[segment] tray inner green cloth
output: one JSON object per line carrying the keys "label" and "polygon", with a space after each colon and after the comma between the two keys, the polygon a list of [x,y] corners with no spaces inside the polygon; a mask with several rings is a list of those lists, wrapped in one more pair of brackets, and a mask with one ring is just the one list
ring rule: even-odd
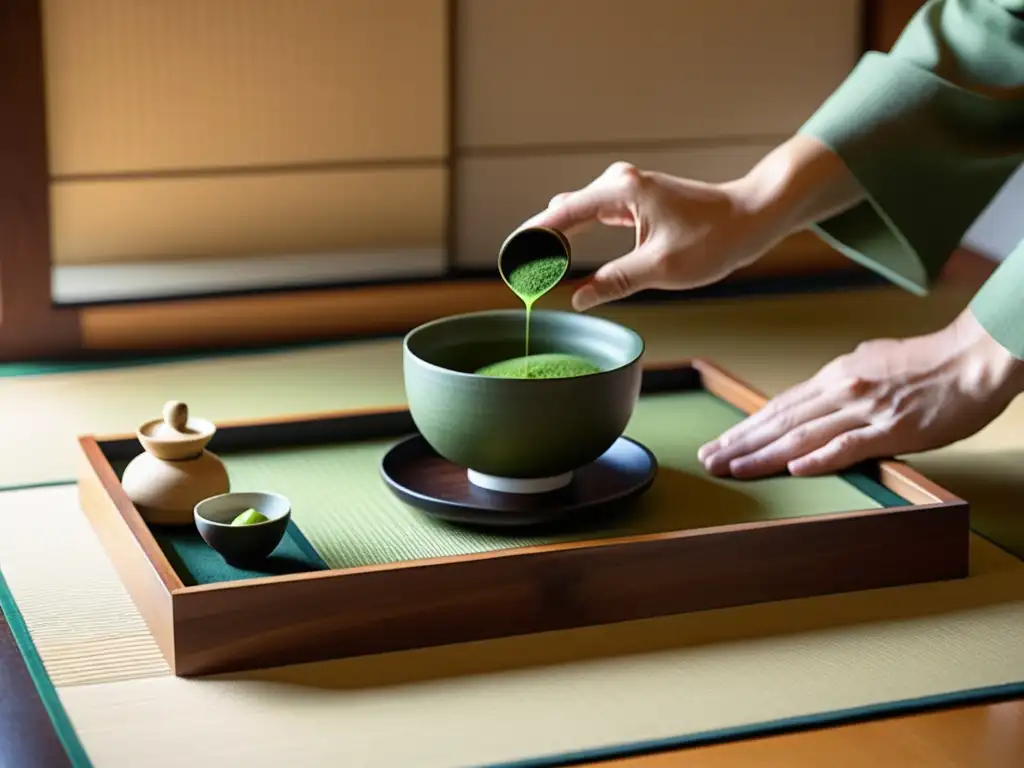
{"label": "tray inner green cloth", "polygon": [[272,554],[257,568],[242,569],[225,562],[221,556],[207,545],[194,527],[152,527],[154,536],[165,555],[186,586],[214,583],[326,569],[327,565],[292,520],[289,525],[284,538]]}
{"label": "tray inner green cloth", "polygon": [[[293,524],[298,527],[276,552],[298,568],[342,568],[477,553],[553,542],[650,533],[898,505],[907,503],[864,474],[815,478],[778,477],[751,482],[710,478],[695,458],[699,446],[741,419],[743,413],[705,391],[691,391],[643,396],[625,433],[652,449],[659,462],[659,473],[651,489],[624,514],[594,525],[581,525],[554,533],[519,535],[464,529],[430,518],[393,497],[379,476],[379,461],[396,439],[260,450],[223,455],[235,490],[267,490],[285,494],[292,502]],[[239,571],[228,566],[190,529],[173,532],[155,531],[165,550],[171,552],[184,580],[202,583],[248,578],[266,573]],[[322,561],[305,547],[305,539]]]}

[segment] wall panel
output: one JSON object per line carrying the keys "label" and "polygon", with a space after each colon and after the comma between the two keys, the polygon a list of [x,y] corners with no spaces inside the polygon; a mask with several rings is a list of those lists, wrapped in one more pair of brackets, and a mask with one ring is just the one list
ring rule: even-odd
{"label": "wall panel", "polygon": [[386,251],[372,259],[387,258],[386,249],[444,248],[446,222],[447,168],[439,165],[432,168],[278,173],[251,175],[60,182],[52,186],[53,259],[55,266],[191,259],[199,260],[352,251]]}
{"label": "wall panel", "polygon": [[58,0],[44,0],[47,97],[52,172],[58,176],[204,168],[412,158],[442,158],[447,154],[448,76],[448,22],[446,0]]}
{"label": "wall panel", "polygon": [[[48,147],[10,144],[50,159],[52,215],[39,208],[40,225],[53,241],[35,246],[36,284],[60,301],[146,298],[321,282],[381,280],[443,274],[451,245],[461,267],[493,269],[499,245],[507,234],[560,190],[581,186],[616,159],[710,181],[740,174],[808,116],[853,66],[861,52],[861,0],[451,0],[9,0],[8,5],[43,13],[45,88],[32,91],[46,106]],[[578,267],[596,266],[630,248],[633,233],[599,227],[573,240]],[[787,252],[810,253],[822,243],[801,238],[786,242]],[[448,243],[449,201],[455,180],[455,225]],[[35,163],[40,191],[46,174],[41,160]],[[449,179],[447,163],[453,155],[457,179]],[[458,72],[449,73],[453,44]],[[8,287],[4,306],[17,307]]]}
{"label": "wall panel", "polygon": [[512,145],[602,143],[788,133],[796,128],[841,81],[860,56],[859,0],[596,0],[462,0],[458,28],[458,134],[460,147],[476,148]]}

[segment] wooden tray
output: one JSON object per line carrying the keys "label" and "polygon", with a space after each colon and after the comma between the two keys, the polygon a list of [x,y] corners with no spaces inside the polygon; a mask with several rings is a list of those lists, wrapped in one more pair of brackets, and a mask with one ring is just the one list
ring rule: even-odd
{"label": "wooden tray", "polygon": [[[219,583],[186,584],[122,489],[115,468],[142,450],[134,435],[81,436],[80,504],[176,675],[194,676],[590,625],[745,604],[964,577],[968,576],[969,504],[897,461],[881,461],[858,470],[863,480],[907,501],[895,506],[623,536],[586,536],[578,540],[505,548],[472,554],[266,576]],[[238,451],[374,440],[396,441],[416,431],[407,410],[402,409],[334,413],[256,422],[221,424],[209,448],[225,458]],[[705,360],[646,367],[642,398],[659,393],[702,389],[746,414],[765,403],[764,396]]]}

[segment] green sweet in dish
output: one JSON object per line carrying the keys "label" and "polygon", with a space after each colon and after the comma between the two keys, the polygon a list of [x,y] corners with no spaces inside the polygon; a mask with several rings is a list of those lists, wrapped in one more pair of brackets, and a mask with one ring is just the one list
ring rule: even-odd
{"label": "green sweet in dish", "polygon": [[266,522],[270,519],[254,509],[250,508],[233,519],[231,526],[240,526],[251,525]]}
{"label": "green sweet in dish", "polygon": [[525,352],[524,363],[528,369],[531,362],[529,352],[530,317],[533,304],[541,297],[557,285],[567,270],[568,260],[563,254],[549,257],[543,257],[525,263],[515,268],[507,277],[508,286],[524,303],[526,310]]}
{"label": "green sweet in dish", "polygon": [[483,367],[475,372],[479,375],[507,378],[551,379],[577,377],[599,372],[601,368],[588,359],[577,355],[551,353],[513,358],[497,362]]}

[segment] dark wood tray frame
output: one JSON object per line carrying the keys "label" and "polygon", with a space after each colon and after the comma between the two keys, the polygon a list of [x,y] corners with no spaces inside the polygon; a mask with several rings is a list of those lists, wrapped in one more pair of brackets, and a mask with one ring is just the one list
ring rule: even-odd
{"label": "dark wood tray frame", "polygon": [[[875,461],[866,468],[878,482],[909,502],[906,506],[608,539],[528,547],[483,554],[269,577],[222,584],[185,586],[121,486],[112,463],[129,458],[141,450],[133,434],[107,437],[82,436],[78,486],[83,509],[176,676],[195,676],[592,625],[755,603],[966,577],[969,565],[969,505],[899,461]],[[407,436],[416,430],[406,408],[344,412],[220,425],[210,450],[225,453],[240,449]],[[762,394],[704,359],[645,367],[644,393],[702,387],[748,414],[767,400]]]}

